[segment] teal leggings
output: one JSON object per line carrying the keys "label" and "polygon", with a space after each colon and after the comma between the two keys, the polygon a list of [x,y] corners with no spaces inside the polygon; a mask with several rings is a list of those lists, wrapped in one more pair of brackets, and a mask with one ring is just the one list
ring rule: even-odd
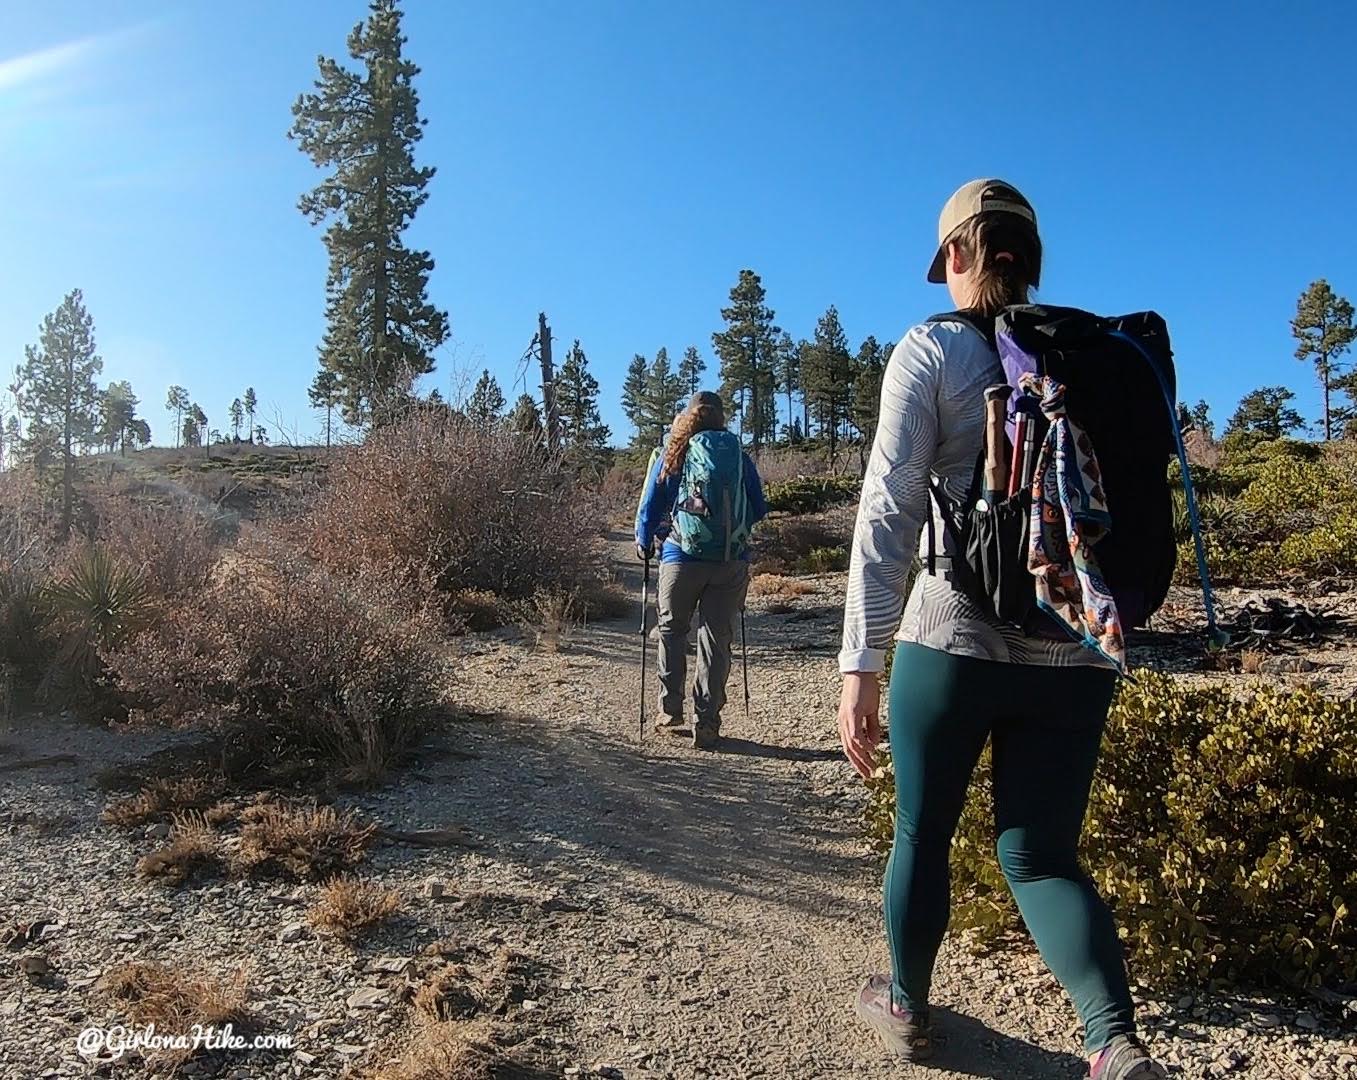
{"label": "teal leggings", "polygon": [[890,685],[889,734],[896,781],[896,833],[885,879],[885,916],[894,974],[893,998],[899,1006],[921,1012],[927,1005],[933,968],[950,916],[949,850],[974,769],[988,737],[992,742],[994,805],[999,863],[1043,959],[1073,1000],[1085,1027],[1085,1044],[1091,1052],[1135,1028],[1122,950],[1111,915],[1078,863],[1077,846],[1115,680],[1111,671],[1086,667],[1061,669],[999,663],[954,655],[903,642],[896,649]]}

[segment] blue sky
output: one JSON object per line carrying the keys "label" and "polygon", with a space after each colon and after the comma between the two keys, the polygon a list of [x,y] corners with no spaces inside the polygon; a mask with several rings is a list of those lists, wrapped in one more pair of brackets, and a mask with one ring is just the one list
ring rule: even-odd
{"label": "blue sky", "polygon": [[[1318,415],[1313,372],[1293,359],[1289,325],[1299,291],[1318,276],[1357,296],[1353,217],[1354,115],[1350,54],[1357,18],[1349,4],[1178,3],[1109,5],[912,2],[452,2],[408,0],[406,26],[428,127],[419,158],[439,170],[409,240],[435,254],[431,296],[450,313],[453,335],[430,382],[453,396],[487,366],[511,393],[540,309],[550,315],[560,352],[579,336],[603,387],[605,420],[625,433],[616,398],[630,356],[697,344],[714,368],[710,334],[741,267],[760,272],[781,325],[800,338],[832,302],[854,344],[868,334],[894,339],[919,318],[948,306],[942,289],[924,284],[939,206],[956,185],[977,175],[1003,175],[1027,191],[1042,220],[1048,258],[1041,299],[1109,312],[1155,307],[1170,322],[1183,397],[1208,399],[1220,420],[1256,385],[1289,384],[1308,419]],[[304,400],[322,327],[324,247],[294,206],[317,174],[286,136],[292,101],[314,80],[316,54],[338,55],[366,4],[348,0],[208,3],[195,0],[9,0],[0,16],[0,374],[19,362],[41,319],[72,286],[84,289],[109,379],[130,378],[159,441],[171,437],[162,402],[169,383],[184,383],[220,427],[231,399],[253,384],[264,424],[311,436],[319,428]]]}

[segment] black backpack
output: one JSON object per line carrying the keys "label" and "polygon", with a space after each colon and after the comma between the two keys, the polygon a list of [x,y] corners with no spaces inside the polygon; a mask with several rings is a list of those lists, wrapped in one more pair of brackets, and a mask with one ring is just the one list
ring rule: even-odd
{"label": "black backpack", "polygon": [[[980,331],[997,351],[1007,383],[1016,390],[1024,373],[1048,375],[1066,387],[1066,413],[1088,435],[1097,457],[1112,529],[1093,549],[1126,629],[1144,626],[1166,599],[1178,559],[1168,464],[1176,454],[1181,465],[1212,638],[1218,637],[1191,480],[1177,415],[1176,377],[1166,324],[1154,311],[1106,318],[1073,308],[1026,305],[1005,308],[991,323],[968,311],[932,317],[929,321],[960,320]],[[1059,634],[1054,622],[1036,608],[1032,576],[1026,571],[1031,503],[1030,491],[1022,489],[992,503],[980,498],[983,451],[964,507],[952,506],[936,482],[931,486],[945,526],[960,554],[951,567],[955,584],[986,611],[1032,634]],[[1038,447],[1048,425],[1039,415],[1033,418]],[[1008,432],[1012,435],[1013,410],[1010,406]]]}

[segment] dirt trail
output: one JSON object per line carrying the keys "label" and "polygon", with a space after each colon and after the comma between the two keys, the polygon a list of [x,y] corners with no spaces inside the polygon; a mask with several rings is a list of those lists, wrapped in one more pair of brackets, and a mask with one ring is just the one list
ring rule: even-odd
{"label": "dirt trail", "polygon": [[[1009,987],[1015,998],[1049,999],[1054,1008],[1030,1015],[999,1004],[991,965],[948,949],[939,968],[936,996],[944,1038],[938,1065],[927,1070],[893,1065],[858,1027],[850,1002],[864,972],[884,969],[877,861],[865,851],[860,829],[861,789],[839,751],[832,720],[837,691],[835,598],[826,592],[805,608],[806,616],[789,627],[785,616],[751,610],[748,623],[752,712],[744,717],[736,665],[721,754],[701,754],[674,737],[650,733],[638,746],[639,643],[634,621],[594,626],[578,633],[558,655],[526,654],[513,646],[486,646],[468,661],[472,700],[498,700],[523,718],[485,732],[514,765],[514,773],[500,774],[491,751],[465,769],[477,778],[467,817],[493,834],[508,826],[521,873],[581,903],[593,917],[573,924],[550,920],[534,938],[539,953],[558,962],[566,983],[591,988],[572,1009],[580,1045],[589,1060],[613,1065],[630,1075],[689,1077],[824,1077],[879,1074],[887,1065],[900,1077],[1073,1077],[1081,1074],[1072,1018],[1051,984],[1024,955]],[[625,564],[629,583],[639,587],[634,559]],[[522,794],[523,778],[531,775],[535,791]]]}

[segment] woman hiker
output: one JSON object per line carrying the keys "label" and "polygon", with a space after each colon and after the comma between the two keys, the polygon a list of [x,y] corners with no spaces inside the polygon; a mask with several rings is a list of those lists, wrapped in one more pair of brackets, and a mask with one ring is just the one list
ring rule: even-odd
{"label": "woman hiker", "polygon": [[[1156,1080],[1166,1075],[1137,1037],[1123,954],[1111,915],[1078,862],[1076,851],[1116,675],[1108,660],[1077,642],[1030,637],[987,616],[951,585],[947,568],[950,546],[928,486],[934,477],[954,505],[966,496],[982,446],[984,390],[1004,381],[997,353],[969,323],[945,317],[914,326],[895,347],[884,376],[879,423],[864,483],[852,546],[840,664],[843,682],[838,721],[843,748],[858,773],[868,775],[881,737],[880,678],[892,637],[896,642],[889,687],[889,743],[896,783],[896,832],[884,882],[885,922],[893,973],[868,977],[857,998],[857,1014],[901,1057],[920,1060],[932,1052],[929,1001],[931,973],[950,917],[949,847],[978,757],[991,740],[998,859],[1041,956],[1071,997],[1082,1020],[1092,1080]],[[926,279],[947,286],[955,308],[986,320],[1006,305],[1026,303],[1041,274],[1042,248],[1032,205],[1002,180],[977,180],[959,189],[942,209],[938,248]],[[938,555],[934,574],[920,573],[906,601],[904,587],[926,514],[932,515]]]}
{"label": "woman hiker", "polygon": [[693,691],[692,746],[701,749],[717,749],[735,636],[744,605],[749,579],[747,540],[753,525],[767,513],[758,471],[736,435],[726,430],[724,405],[717,393],[697,392],[674,422],[663,450],[654,458],[638,508],[634,534],[639,558],[653,559],[657,542],[661,542],[658,600],[658,670],[661,687],[658,728],[674,733],[683,726],[686,686],[687,639],[695,612],[699,614],[697,673]]}

